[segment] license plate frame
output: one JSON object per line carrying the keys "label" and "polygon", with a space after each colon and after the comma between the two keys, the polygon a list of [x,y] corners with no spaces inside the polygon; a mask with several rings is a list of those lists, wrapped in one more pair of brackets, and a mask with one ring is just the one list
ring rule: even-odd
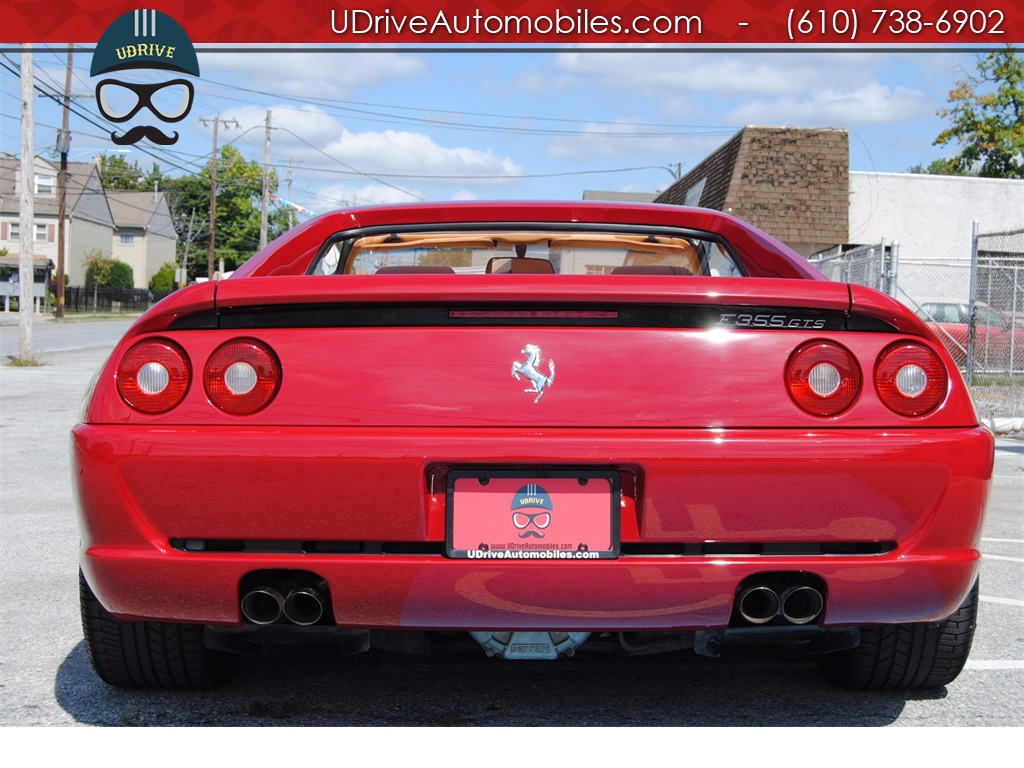
{"label": "license plate frame", "polygon": [[449,558],[545,562],[613,559],[619,556],[621,494],[619,474],[612,470],[583,468],[532,470],[481,468],[460,468],[449,472],[447,480],[446,551]]}

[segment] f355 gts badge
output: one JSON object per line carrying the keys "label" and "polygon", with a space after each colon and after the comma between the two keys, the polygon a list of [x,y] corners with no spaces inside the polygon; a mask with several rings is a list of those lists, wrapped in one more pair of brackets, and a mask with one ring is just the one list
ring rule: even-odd
{"label": "f355 gts badge", "polygon": [[526,356],[526,360],[522,362],[518,361],[513,362],[511,372],[516,381],[521,381],[520,377],[524,377],[532,383],[532,388],[523,390],[528,393],[536,394],[535,403],[541,399],[546,389],[553,385],[555,377],[555,364],[552,358],[547,361],[548,375],[541,373],[539,369],[542,364],[542,351],[537,345],[527,344],[520,352]]}

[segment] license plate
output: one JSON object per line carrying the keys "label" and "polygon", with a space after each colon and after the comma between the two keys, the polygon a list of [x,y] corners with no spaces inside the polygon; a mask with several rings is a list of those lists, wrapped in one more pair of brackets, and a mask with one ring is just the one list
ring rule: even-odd
{"label": "license plate", "polygon": [[618,474],[614,472],[587,470],[552,470],[527,473],[503,470],[455,470],[448,473],[447,500],[447,553],[450,557],[492,560],[579,560],[616,558],[619,552],[619,520],[620,494]]}

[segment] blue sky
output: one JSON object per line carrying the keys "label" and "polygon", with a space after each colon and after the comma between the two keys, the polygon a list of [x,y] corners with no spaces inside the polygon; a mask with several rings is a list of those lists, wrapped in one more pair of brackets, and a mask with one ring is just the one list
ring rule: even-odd
{"label": "blue sky", "polygon": [[[202,75],[196,82],[196,101],[187,119],[173,126],[182,136],[169,148],[141,142],[126,157],[147,169],[155,161],[174,176],[180,168],[195,172],[212,150],[212,126],[199,121],[217,115],[237,121],[242,130],[220,127],[219,143],[231,142],[248,158],[262,163],[265,112],[272,109],[271,163],[284,181],[291,168],[293,201],[318,212],[350,204],[461,199],[581,199],[584,190],[656,191],[672,183],[671,169],[680,163],[684,173],[746,124],[844,128],[849,131],[852,170],[898,172],[950,153],[931,144],[945,123],[937,115],[956,79],[973,70],[977,54],[849,51],[751,52],[598,52],[580,46],[552,52],[509,53],[240,51],[221,53],[198,51]],[[19,154],[20,87],[17,77],[0,67],[0,151]],[[96,127],[73,114],[71,159],[85,161],[98,151],[114,149],[108,133],[117,126]],[[91,94],[96,80],[89,77],[90,54],[80,53],[74,57],[76,108],[102,122]],[[50,157],[60,110],[48,99],[36,100],[36,152]],[[64,54],[42,49],[34,57],[37,79],[58,91],[64,87]],[[17,67],[21,56],[7,52],[0,65]],[[155,83],[161,79],[148,70],[142,78]]]}

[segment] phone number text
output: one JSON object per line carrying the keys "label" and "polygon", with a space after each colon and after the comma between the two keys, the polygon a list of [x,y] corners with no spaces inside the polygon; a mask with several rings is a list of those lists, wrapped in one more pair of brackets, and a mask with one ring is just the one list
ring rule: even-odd
{"label": "phone number text", "polygon": [[[790,41],[805,41],[810,38],[835,37],[856,41],[860,33],[879,42],[891,42],[895,39],[906,40],[925,33],[954,36],[986,37],[1004,35],[1005,16],[1002,10],[960,9],[946,9],[938,15],[921,10],[875,9],[866,12],[855,8],[831,10],[790,9],[787,16],[787,30]],[[864,13],[869,17],[862,21]]]}

